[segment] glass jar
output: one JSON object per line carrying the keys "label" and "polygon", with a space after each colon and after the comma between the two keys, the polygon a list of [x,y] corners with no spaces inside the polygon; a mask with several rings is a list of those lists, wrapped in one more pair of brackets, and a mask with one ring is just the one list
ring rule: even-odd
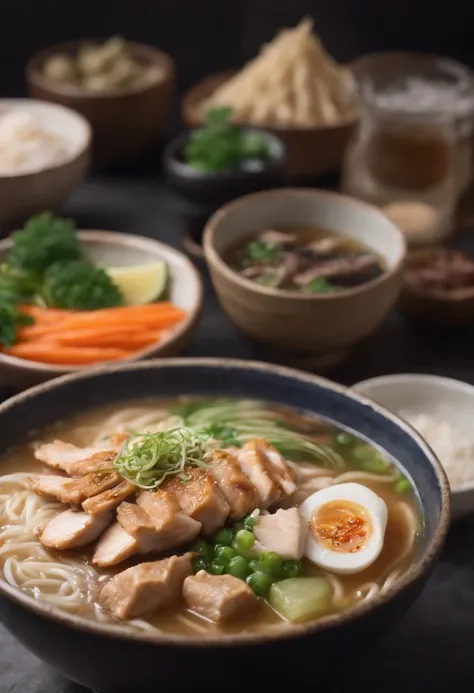
{"label": "glass jar", "polygon": [[403,62],[403,67],[368,71],[365,75],[356,75],[361,113],[360,125],[347,149],[343,168],[342,187],[348,193],[385,208],[391,213],[406,233],[408,243],[417,244],[441,240],[450,232],[457,200],[471,179],[472,137],[474,98],[474,82],[468,69],[450,61],[439,61],[426,57]]}

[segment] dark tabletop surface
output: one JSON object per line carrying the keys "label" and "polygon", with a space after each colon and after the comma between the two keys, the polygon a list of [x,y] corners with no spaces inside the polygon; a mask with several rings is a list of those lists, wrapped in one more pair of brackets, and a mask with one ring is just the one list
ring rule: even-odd
{"label": "dark tabletop surface", "polygon": [[[342,689],[369,693],[383,691],[401,691],[408,693],[423,691],[472,691],[474,687],[474,517],[452,528],[440,560],[422,596],[395,630],[372,648],[349,676],[349,682]],[[455,335],[442,331],[429,335],[418,333],[399,316],[393,315],[367,343],[359,346],[345,365],[329,375],[333,379],[348,384],[373,376],[395,372],[427,372],[454,377],[474,383],[474,334],[466,333]],[[82,187],[67,206],[66,212],[76,218],[80,227],[112,229],[148,235],[176,246],[180,245],[180,205],[164,188],[158,176],[148,175],[97,177]],[[66,681],[27,652],[0,626],[0,693],[81,693],[82,689]],[[258,351],[232,327],[219,308],[206,276],[206,293],[205,311],[195,339],[186,354],[194,356],[222,356],[258,359]],[[318,682],[316,664],[313,690],[334,690],[329,685]],[[474,248],[474,235],[464,232],[460,243]],[[6,395],[0,383],[0,397]]]}

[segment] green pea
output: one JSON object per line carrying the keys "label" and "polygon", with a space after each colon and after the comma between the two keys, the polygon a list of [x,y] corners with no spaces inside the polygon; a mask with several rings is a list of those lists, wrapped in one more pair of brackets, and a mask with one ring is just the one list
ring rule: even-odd
{"label": "green pea", "polygon": [[223,529],[217,533],[213,540],[214,545],[218,545],[231,546],[234,537],[234,533],[229,529]]}
{"label": "green pea", "polygon": [[273,552],[264,552],[260,557],[260,562],[262,566],[274,574],[278,574],[281,569],[282,565],[282,559],[277,553]]}
{"label": "green pea", "polygon": [[248,564],[251,571],[251,572],[255,572],[263,569],[259,559],[251,559]]}
{"label": "green pea", "polygon": [[258,571],[253,573],[248,576],[246,582],[250,586],[257,596],[265,597],[268,593],[274,581],[273,577],[269,573],[262,571]]}
{"label": "green pea", "polygon": [[226,568],[224,564],[220,561],[216,560],[213,560],[210,565],[209,570],[210,573],[214,575],[223,575],[225,572]]}
{"label": "green pea", "polygon": [[204,539],[198,538],[193,544],[191,550],[197,553],[201,556],[205,562],[210,563],[213,557],[213,552],[212,548]]}
{"label": "green pea", "polygon": [[227,566],[227,573],[233,576],[242,580],[246,580],[247,576],[248,576],[250,571],[249,564],[247,560],[241,556],[236,556],[230,560]]}
{"label": "green pea", "polygon": [[283,578],[292,578],[299,577],[302,570],[302,566],[301,561],[297,560],[287,560],[282,563],[280,574],[281,574]]}
{"label": "green pea", "polygon": [[208,565],[204,560],[202,557],[197,557],[192,560],[192,567],[195,574],[201,570],[203,570],[209,573]]}
{"label": "green pea", "polygon": [[402,494],[410,490],[411,489],[411,485],[409,480],[404,477],[399,478],[394,484],[394,489],[396,493]]}
{"label": "green pea", "polygon": [[239,529],[232,544],[232,547],[236,553],[237,553],[241,556],[248,558],[253,545],[255,544],[255,536],[250,532],[246,529]]}
{"label": "green pea", "polygon": [[216,559],[217,559],[225,565],[227,565],[231,559],[235,557],[236,553],[233,548],[229,546],[217,545],[214,550],[214,554]]}

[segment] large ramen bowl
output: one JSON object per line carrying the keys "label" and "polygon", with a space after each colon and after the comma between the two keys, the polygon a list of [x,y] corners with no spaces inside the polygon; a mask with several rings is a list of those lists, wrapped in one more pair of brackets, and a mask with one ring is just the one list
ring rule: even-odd
{"label": "large ramen bowl", "polygon": [[[400,619],[419,594],[431,571],[445,539],[449,521],[449,488],[440,464],[422,438],[404,422],[378,405],[329,381],[296,371],[253,362],[213,359],[174,360],[134,363],[65,376],[21,393],[0,406],[0,456],[34,430],[94,407],[154,396],[172,398],[182,394],[198,396],[229,396],[266,399],[273,402],[307,410],[332,420],[379,445],[401,465],[416,487],[424,521],[413,559],[408,569],[374,597],[342,612],[323,617],[314,622],[254,633],[223,633],[189,638],[177,633],[134,632],[120,625],[109,625],[65,612],[29,596],[0,579],[0,615],[7,629],[25,646],[68,678],[98,693],[149,693],[159,690],[192,690],[221,691],[223,686],[228,690],[245,690],[250,682],[264,685],[267,690],[280,690],[281,677],[287,673],[293,687],[317,673],[320,677],[325,662],[344,660],[385,632]],[[336,679],[340,666],[332,669],[331,680]]]}

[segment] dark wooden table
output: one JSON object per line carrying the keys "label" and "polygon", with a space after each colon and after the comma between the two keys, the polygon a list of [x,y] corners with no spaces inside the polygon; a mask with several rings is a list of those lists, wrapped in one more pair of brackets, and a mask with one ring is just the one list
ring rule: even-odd
{"label": "dark wooden table", "polygon": [[[347,684],[336,686],[318,680],[316,652],[313,689],[323,692],[329,690],[377,692],[384,691],[401,691],[411,693],[446,691],[472,691],[474,683],[474,517],[452,529],[444,552],[421,598],[395,630],[383,641],[371,648],[355,670],[348,672]],[[423,372],[445,375],[474,383],[474,331],[457,334],[441,331],[428,335],[417,332],[399,316],[393,315],[371,339],[358,347],[344,366],[330,374],[332,378],[348,385],[371,376],[395,372]],[[141,177],[93,178],[71,201],[65,212],[75,217],[82,228],[105,228],[148,235],[176,246],[180,245],[180,205],[164,188],[158,176],[149,174]],[[70,684],[27,652],[0,626],[0,693],[81,693],[79,687]],[[205,275],[206,293],[204,315],[195,339],[186,354],[196,356],[222,356],[258,359],[259,351],[238,333],[223,315]],[[474,249],[474,236],[465,231],[460,242]]]}

